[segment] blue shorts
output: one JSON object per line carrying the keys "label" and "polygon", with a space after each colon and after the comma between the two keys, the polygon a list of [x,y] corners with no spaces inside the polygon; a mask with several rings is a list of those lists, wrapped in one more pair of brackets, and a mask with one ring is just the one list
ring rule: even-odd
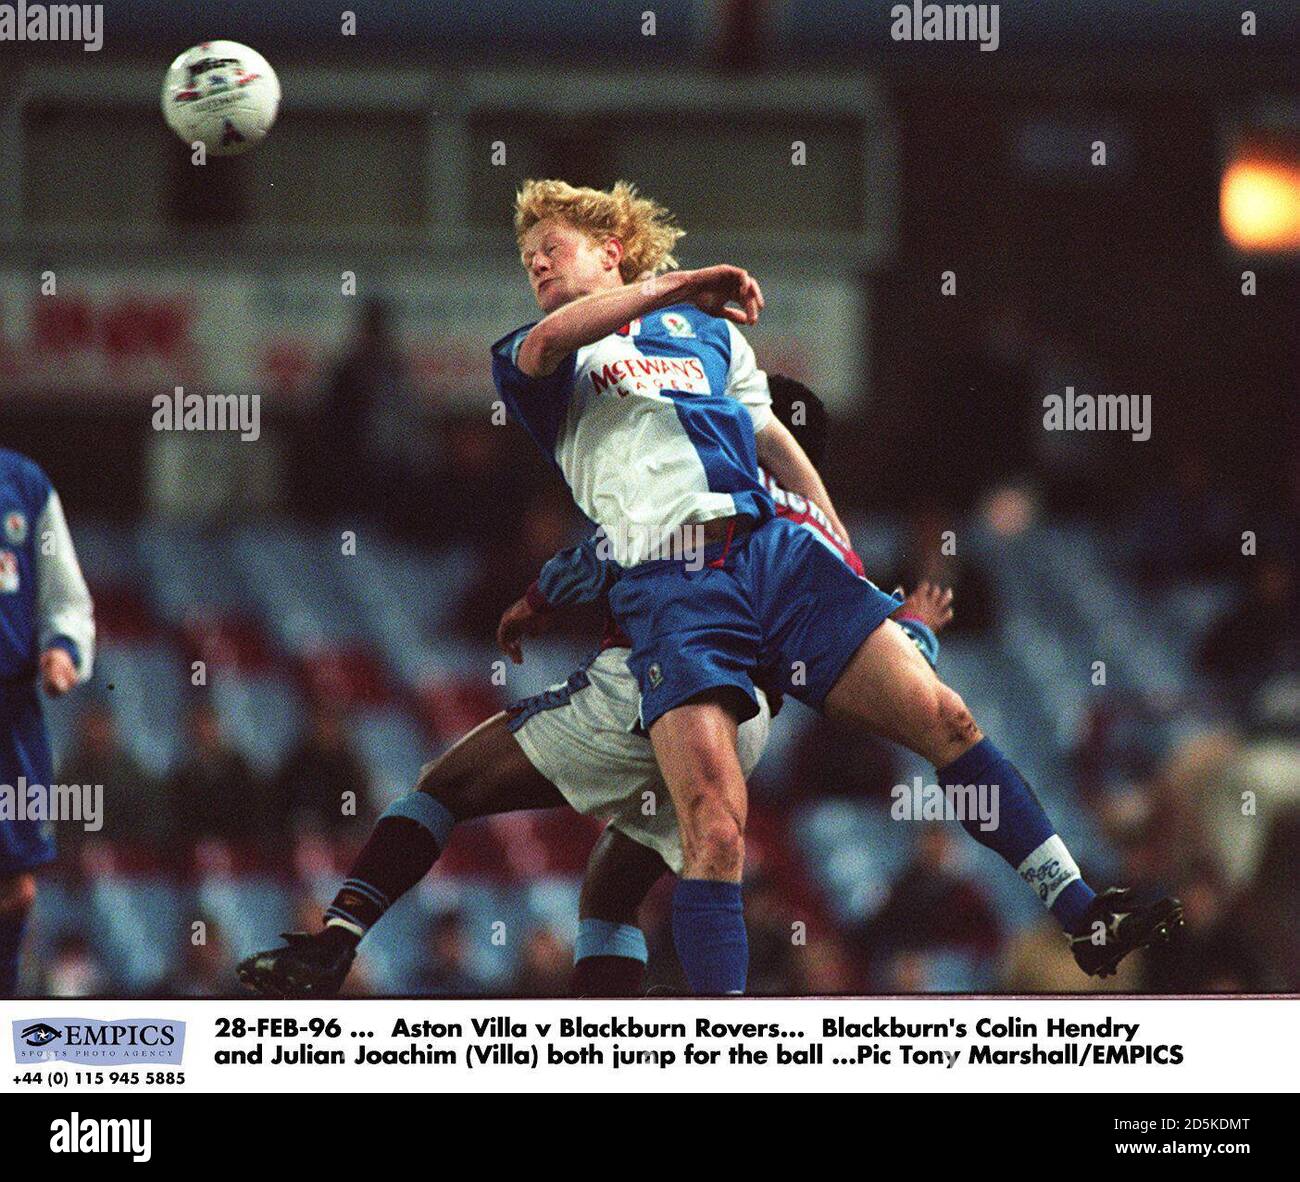
{"label": "blue shorts", "polygon": [[[0,803],[5,812],[17,804],[17,795],[24,782],[48,788],[53,778],[52,760],[38,692],[34,682],[0,683]],[[54,825],[48,821],[4,819],[0,815],[0,877],[20,873],[48,863],[55,858]]]}
{"label": "blue shorts", "polygon": [[610,607],[634,646],[627,662],[641,689],[641,719],[647,729],[660,715],[706,690],[733,687],[749,701],[740,721],[757,714],[754,685],[788,694],[818,710],[857,648],[902,602],[858,576],[810,530],[784,518],[774,518],[733,541],[729,547],[720,542],[705,549],[703,567],[691,571],[683,561],[663,560],[644,563],[625,571],[609,591]]}

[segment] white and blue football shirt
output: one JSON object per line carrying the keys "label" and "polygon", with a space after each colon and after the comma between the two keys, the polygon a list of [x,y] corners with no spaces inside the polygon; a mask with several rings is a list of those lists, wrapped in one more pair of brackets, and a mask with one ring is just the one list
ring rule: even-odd
{"label": "white and blue football shirt", "polygon": [[494,382],[506,407],[561,472],[582,512],[604,531],[614,559],[626,568],[659,556],[665,537],[678,527],[736,515],[765,520],[775,515],[773,503],[758,475],[755,436],[773,416],[766,374],[758,367],[752,348],[733,323],[685,303],[650,313],[568,356],[553,373],[534,379],[516,366],[519,350],[533,323],[507,334],[492,346]]}

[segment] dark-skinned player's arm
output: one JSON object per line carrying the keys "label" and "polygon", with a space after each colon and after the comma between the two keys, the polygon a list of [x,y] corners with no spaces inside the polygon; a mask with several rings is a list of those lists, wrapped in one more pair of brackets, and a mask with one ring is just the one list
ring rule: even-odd
{"label": "dark-skinned player's arm", "polygon": [[850,535],[835,511],[828,492],[816,468],[790,430],[774,416],[756,435],[757,454],[760,465],[788,492],[793,492],[816,504],[826,514],[834,528],[846,541],[850,541]]}
{"label": "dark-skinned player's arm", "polygon": [[953,619],[953,590],[934,583],[922,582],[912,591],[892,617],[903,629],[932,668],[936,668],[939,645],[937,636]]}
{"label": "dark-skinned player's arm", "polygon": [[603,535],[598,532],[579,544],[559,552],[544,564],[538,576],[521,597],[504,612],[499,622],[496,637],[499,648],[516,664],[523,663],[522,637],[540,635],[550,627],[557,610],[569,605],[593,602],[606,592],[620,571],[618,564],[604,556]]}
{"label": "dark-skinned player's arm", "polygon": [[569,354],[606,336],[636,318],[678,303],[690,302],[708,313],[742,324],[756,324],[764,301],[757,282],[739,267],[720,265],[691,271],[675,271],[577,298],[547,315],[532,328],[520,346],[516,364],[521,371],[531,377],[542,377],[554,372]]}

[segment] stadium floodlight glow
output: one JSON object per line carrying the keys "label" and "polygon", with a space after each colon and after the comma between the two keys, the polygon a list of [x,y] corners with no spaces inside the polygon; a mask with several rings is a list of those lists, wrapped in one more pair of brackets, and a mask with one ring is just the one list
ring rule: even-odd
{"label": "stadium floodlight glow", "polygon": [[1220,196],[1220,212],[1223,231],[1228,240],[1239,249],[1255,251],[1294,251],[1300,249],[1300,162],[1244,156],[1233,161],[1223,173]]}

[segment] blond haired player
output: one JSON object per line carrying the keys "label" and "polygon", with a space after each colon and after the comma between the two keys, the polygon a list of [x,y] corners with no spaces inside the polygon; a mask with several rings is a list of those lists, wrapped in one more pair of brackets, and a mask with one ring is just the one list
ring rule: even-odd
{"label": "blond haired player", "polygon": [[[567,481],[578,507],[610,537],[622,573],[608,595],[615,618],[633,642],[628,663],[641,688],[641,716],[676,808],[685,859],[673,904],[674,942],[691,988],[702,994],[743,992],[748,960],[741,896],[747,792],[737,750],[737,728],[758,711],[757,682],[902,744],[933,762],[943,786],[986,785],[998,791],[1000,824],[989,833],[970,823],[969,832],[1009,862],[1059,920],[1084,971],[1108,975],[1127,952],[1167,936],[1182,916],[1176,900],[1139,904],[1127,890],[1095,895],[1019,771],[981,731],[960,697],[938,678],[891,616],[898,603],[850,571],[806,532],[782,517],[756,475],[760,463],[785,490],[819,505],[839,533],[845,533],[818,472],[794,438],[771,414],[766,379],[738,326],[756,324],[765,303],[757,280],[735,265],[676,271],[671,252],[681,233],[666,210],[622,181],[605,192],[546,179],[526,182],[517,197],[514,229],[526,275],[543,315],[493,344],[493,374],[501,399]],[[663,543],[689,532],[706,542],[703,567],[692,570]]]}
{"label": "blond haired player", "polygon": [[[681,234],[664,209],[621,182],[607,192],[540,180],[525,184],[516,201],[515,231],[525,271],[544,318],[501,337],[492,347],[494,379],[505,405],[567,481],[578,506],[604,533],[621,574],[608,591],[613,614],[632,642],[627,663],[640,688],[640,723],[647,731],[676,812],[684,860],[673,907],[674,942],[692,990],[707,994],[743,992],[748,959],[741,901],[747,787],[737,743],[740,726],[761,713],[760,683],[906,745],[936,764],[941,784],[995,786],[1000,795],[1000,827],[968,830],[1012,865],[1066,929],[1081,968],[1104,976],[1132,949],[1165,937],[1181,916],[1176,900],[1143,905],[1117,889],[1096,897],[1017,769],[979,730],[959,696],[941,682],[891,615],[899,603],[857,575],[808,532],[781,516],[759,475],[759,462],[788,493],[820,506],[835,532],[848,538],[817,471],[793,436],[771,413],[768,383],[738,325],[756,323],[764,302],[758,284],[742,268],[726,265],[675,271],[671,251]],[[384,856],[403,862],[391,881],[418,882],[458,818],[424,791],[404,798],[411,841],[385,844]],[[324,985],[333,975],[310,964],[320,948],[300,937],[301,956],[291,947],[246,961],[246,980],[282,985],[293,972]],[[392,899],[371,878],[345,882],[343,902],[378,916]],[[482,784],[481,768],[447,757],[442,775]],[[536,808],[550,803],[551,783],[538,776]],[[680,556],[704,548],[699,567]],[[336,903],[330,927],[347,924]]]}

